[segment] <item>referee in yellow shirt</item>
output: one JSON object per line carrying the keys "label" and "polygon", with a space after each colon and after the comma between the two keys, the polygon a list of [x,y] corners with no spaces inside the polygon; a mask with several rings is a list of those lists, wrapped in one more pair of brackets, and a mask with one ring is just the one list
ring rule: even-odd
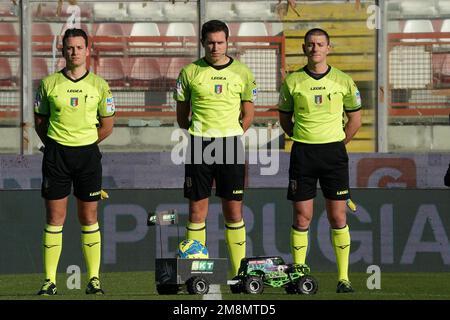
{"label": "referee in yellow shirt", "polygon": [[[349,280],[348,273],[350,246],[350,234],[346,219],[346,200],[350,198],[348,157],[345,146],[357,132],[361,125],[361,103],[360,94],[353,80],[343,72],[327,64],[327,55],[331,51],[329,34],[321,29],[316,28],[308,31],[304,38],[303,50],[308,60],[307,65],[286,77],[281,89],[279,107],[280,124],[285,132],[294,141],[291,152],[289,174],[288,198],[293,203],[293,224],[291,230],[291,250],[295,264],[304,264],[308,247],[308,229],[313,216],[313,201],[316,195],[317,181],[319,181],[326,203],[327,216],[332,229],[331,236],[338,269],[338,278],[337,293],[346,293],[354,291]],[[349,120],[344,124],[344,112]]]}
{"label": "referee in yellow shirt", "polygon": [[184,196],[189,199],[189,218],[186,237],[206,244],[206,219],[208,212],[208,202],[214,180],[216,184],[216,195],[222,199],[222,208],[225,220],[225,236],[232,266],[233,275],[237,274],[241,259],[245,257],[246,247],[246,234],[242,211],[242,202],[244,191],[245,167],[245,150],[240,138],[251,125],[254,113],[253,101],[256,95],[256,83],[253,75],[247,66],[227,55],[229,29],[224,22],[217,20],[210,20],[202,26],[201,42],[205,50],[205,56],[183,68],[178,78],[174,98],[177,102],[177,120],[180,128],[188,130],[190,137],[190,144],[185,166]]}
{"label": "referee in yellow shirt", "polygon": [[112,133],[115,113],[114,100],[108,85],[105,80],[87,70],[86,59],[89,54],[88,45],[88,37],[82,29],[69,29],[64,33],[62,50],[67,66],[62,70],[46,77],[42,80],[36,96],[34,109],[35,113],[35,130],[45,146],[42,167],[43,178],[41,191],[46,207],[46,224],[43,236],[43,253],[45,280],[38,295],[57,295],[56,278],[57,267],[62,249],[62,233],[67,211],[68,198],[73,184],[74,194],[77,199],[77,208],[81,229],[82,248],[85,259],[89,281],[86,288],[86,294],[103,294],[99,278],[101,251],[101,239],[99,226],[97,220],[97,207],[101,194],[102,173],[101,154],[97,145]]}

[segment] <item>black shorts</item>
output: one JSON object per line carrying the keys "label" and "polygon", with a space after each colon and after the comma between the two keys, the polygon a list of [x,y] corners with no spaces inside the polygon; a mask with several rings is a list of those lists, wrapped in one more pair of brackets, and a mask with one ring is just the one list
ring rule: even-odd
{"label": "black shorts", "polygon": [[48,200],[55,200],[64,198],[70,194],[73,182],[74,194],[79,200],[86,201],[99,201],[102,181],[102,175],[101,154],[97,144],[77,147],[64,146],[51,139],[47,139],[45,147],[42,168],[43,178],[41,191],[42,197]]}
{"label": "black shorts", "polygon": [[316,196],[317,186],[317,181],[319,181],[324,197],[331,200],[345,200],[350,198],[348,156],[344,142],[339,142],[323,144],[307,144],[294,142],[291,153],[290,160],[288,193],[287,198],[293,201],[302,201],[311,199]]}
{"label": "black shorts", "polygon": [[185,169],[184,196],[189,199],[195,201],[210,197],[213,184],[214,181],[216,185],[216,196],[229,200],[234,200],[241,201],[243,198],[245,179],[245,150],[240,137],[214,138],[191,137],[187,151]]}

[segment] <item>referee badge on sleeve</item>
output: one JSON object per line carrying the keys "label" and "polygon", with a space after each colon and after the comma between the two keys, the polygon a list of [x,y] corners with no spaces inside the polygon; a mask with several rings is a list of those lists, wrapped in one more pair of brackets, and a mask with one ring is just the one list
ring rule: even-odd
{"label": "referee badge on sleeve", "polygon": [[177,96],[181,96],[182,94],[182,84],[180,79],[177,79],[176,84],[175,93]]}
{"label": "referee badge on sleeve", "polygon": [[255,101],[257,96],[258,89],[256,88],[255,87],[252,91],[252,101]]}
{"label": "referee badge on sleeve", "polygon": [[357,90],[355,93],[355,97],[356,103],[357,105],[361,105],[361,96],[359,91]]}
{"label": "referee badge on sleeve", "polygon": [[115,112],[115,108],[114,99],[113,97],[108,97],[106,100],[106,111],[109,113]]}
{"label": "referee badge on sleeve", "polygon": [[41,90],[38,90],[35,97],[34,106],[35,111],[39,111],[38,110],[41,104],[41,100],[42,100],[40,92],[39,91]]}

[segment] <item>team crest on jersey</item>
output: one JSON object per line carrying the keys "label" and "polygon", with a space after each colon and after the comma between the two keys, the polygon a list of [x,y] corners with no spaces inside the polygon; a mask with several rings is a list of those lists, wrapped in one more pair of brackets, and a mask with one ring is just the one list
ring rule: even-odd
{"label": "team crest on jersey", "polygon": [[71,97],[70,101],[70,105],[73,107],[77,107],[78,105],[78,97]]}
{"label": "team crest on jersey", "polygon": [[323,98],[322,100],[322,95],[315,95],[314,98],[315,104],[319,105],[322,104]]}
{"label": "team crest on jersey", "polygon": [[221,94],[222,92],[222,85],[218,84],[215,85],[215,90],[214,90],[216,94]]}

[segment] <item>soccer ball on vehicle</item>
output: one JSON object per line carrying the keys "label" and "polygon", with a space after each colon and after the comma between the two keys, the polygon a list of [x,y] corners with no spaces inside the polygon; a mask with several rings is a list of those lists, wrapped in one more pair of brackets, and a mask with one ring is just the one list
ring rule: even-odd
{"label": "soccer ball on vehicle", "polygon": [[178,252],[178,256],[179,258],[188,259],[207,259],[209,256],[207,248],[200,242],[196,240],[188,239],[182,241],[179,245]]}

